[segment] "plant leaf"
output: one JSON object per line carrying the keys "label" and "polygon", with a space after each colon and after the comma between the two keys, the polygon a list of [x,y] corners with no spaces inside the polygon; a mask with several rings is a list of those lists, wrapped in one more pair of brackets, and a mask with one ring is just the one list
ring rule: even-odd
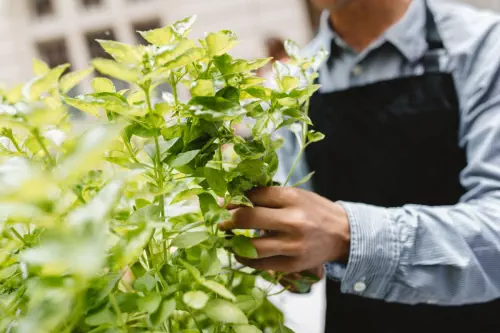
{"label": "plant leaf", "polygon": [[64,97],[64,101],[70,106],[96,117],[100,117],[99,116],[100,107],[94,103],[88,101],[85,96],[79,96],[75,98],[67,97],[68,96]]}
{"label": "plant leaf", "polygon": [[210,236],[208,232],[204,231],[199,231],[195,232],[188,232],[178,235],[172,242],[172,246],[179,248],[184,248],[182,249],[190,248],[199,244],[207,240]]}
{"label": "plant leaf", "polygon": [[222,265],[217,255],[217,250],[215,249],[212,249],[208,250],[203,250],[202,254],[201,255],[201,268],[204,273],[204,276],[215,276],[219,274],[222,268]]}
{"label": "plant leaf", "polygon": [[184,55],[189,51],[196,48],[196,44],[194,41],[187,39],[182,39],[174,44],[164,46],[159,48],[156,54],[156,63],[161,66],[165,65],[167,63],[174,61],[178,59]]}
{"label": "plant leaf", "polygon": [[48,64],[41,60],[37,59],[33,59],[33,71],[36,77],[37,76],[43,76],[49,73],[50,72],[50,68],[48,65]]}
{"label": "plant leaf", "polygon": [[103,125],[93,128],[80,139],[73,154],[70,155],[60,163],[57,169],[57,175],[60,180],[70,181],[73,179],[77,179],[100,163],[105,151],[112,145],[114,141],[119,135],[123,129],[123,125],[119,124],[112,124],[108,125]]}
{"label": "plant leaf", "polygon": [[194,151],[190,151],[183,153],[182,153],[177,156],[169,163],[171,167],[178,167],[183,166],[189,163],[199,154],[200,150],[192,150]]}
{"label": "plant leaf", "polygon": [[166,63],[164,69],[169,70],[176,69],[187,65],[199,60],[203,58],[206,54],[205,50],[201,48],[192,48],[184,53],[173,60]]}
{"label": "plant leaf", "polygon": [[237,306],[230,302],[218,299],[214,299],[207,302],[204,311],[209,318],[213,321],[228,324],[247,324],[248,320],[245,315]]}
{"label": "plant leaf", "polygon": [[139,80],[139,73],[136,69],[117,62],[113,60],[106,59],[100,58],[92,60],[92,64],[96,70],[97,70],[101,73],[123,81],[134,83]]}
{"label": "plant leaf", "polygon": [[156,280],[153,276],[149,274],[146,274],[141,277],[137,278],[134,282],[134,288],[139,291],[141,291],[145,293],[152,291],[156,284]]}
{"label": "plant leaf", "polygon": [[257,159],[262,157],[266,150],[266,149],[262,141],[252,140],[253,141],[248,141],[243,143],[239,143],[234,146],[234,149],[237,154],[244,159]]}
{"label": "plant leaf", "polygon": [[144,39],[150,43],[157,46],[162,46],[167,45],[172,43],[174,38],[174,35],[171,27],[165,27],[163,28],[155,29],[147,31],[141,31],[139,32]]}
{"label": "plant leaf", "polygon": [[198,16],[194,15],[181,20],[175,22],[171,25],[172,29],[174,32],[182,37],[186,37],[189,33],[190,32],[192,27],[196,21]]}
{"label": "plant leaf", "polygon": [[314,176],[315,172],[311,172],[302,179],[293,185],[291,186],[294,187],[298,187],[310,181],[313,176]]}
{"label": "plant leaf", "polygon": [[126,44],[110,40],[95,40],[100,44],[104,51],[113,57],[116,61],[121,62],[133,64],[140,63],[142,60],[142,53],[139,47]]}
{"label": "plant leaf", "polygon": [[291,76],[286,76],[282,78],[282,83],[283,91],[288,93],[289,92],[290,92],[298,87],[300,82],[299,78]]}
{"label": "plant leaf", "polygon": [[231,239],[231,245],[233,250],[237,255],[241,257],[253,259],[257,259],[258,258],[258,254],[256,249],[253,245],[250,238],[249,238],[242,236],[236,236]]}
{"label": "plant leaf", "polygon": [[325,136],[323,133],[318,132],[311,130],[308,134],[308,141],[312,143],[317,142],[324,140]]}
{"label": "plant leaf", "polygon": [[181,259],[178,260],[181,262],[181,263],[187,270],[197,282],[201,280],[201,274],[199,270],[195,267],[189,263]]}
{"label": "plant leaf", "polygon": [[89,68],[74,72],[73,72],[66,74],[61,78],[60,83],[60,88],[63,93],[66,94],[88,76],[92,74],[94,70],[93,68]]}
{"label": "plant leaf", "polygon": [[151,322],[154,327],[158,327],[164,323],[170,316],[174,311],[176,308],[176,303],[175,299],[166,299],[161,302],[161,303],[158,309],[155,313],[151,314],[150,318]]}
{"label": "plant leaf", "polygon": [[204,169],[204,173],[207,181],[210,187],[218,196],[222,197],[226,194],[227,188],[227,183],[224,178],[225,172],[221,170],[220,170],[207,167]]}
{"label": "plant leaf", "polygon": [[252,325],[236,325],[232,327],[234,328],[235,333],[262,333],[262,331],[256,327]]}
{"label": "plant leaf", "polygon": [[160,305],[162,298],[160,294],[158,293],[149,293],[143,297],[139,298],[137,302],[138,308],[142,311],[149,313],[153,313],[157,310]]}
{"label": "plant leaf", "polygon": [[63,64],[65,65],[60,65],[51,70],[44,76],[40,77],[34,81],[29,86],[29,96],[32,100],[36,100],[40,98],[43,93],[49,92],[58,87],[60,77],[64,74],[63,73],[71,66],[68,64]]}
{"label": "plant leaf", "polygon": [[289,56],[295,59],[299,59],[300,57],[300,48],[294,41],[290,40],[286,40],[284,45],[286,51]]}
{"label": "plant leaf", "polygon": [[200,310],[201,309],[205,306],[209,299],[209,298],[207,294],[201,291],[192,291],[185,293],[183,296],[183,300],[186,305],[194,309]]}
{"label": "plant leaf", "polygon": [[106,307],[101,311],[99,312],[86,317],[85,320],[85,324],[86,324],[93,327],[108,324],[114,324],[116,320],[116,316],[115,315],[110,309]]}
{"label": "plant leaf", "polygon": [[205,39],[209,54],[210,57],[219,56],[224,54],[228,52],[232,48],[237,45],[237,36],[230,31],[224,30],[217,33],[211,33],[207,35],[206,39]]}
{"label": "plant leaf", "polygon": [[225,221],[229,220],[231,218],[231,214],[225,209],[219,206],[216,200],[211,194],[207,193],[203,193],[198,196],[201,210],[205,219],[208,224],[213,225]]}
{"label": "plant leaf", "polygon": [[234,301],[236,300],[236,298],[231,291],[230,291],[224,286],[212,280],[204,280],[200,283],[204,286],[214,292],[220,296],[229,300]]}
{"label": "plant leaf", "polygon": [[191,90],[192,97],[193,96],[213,96],[215,92],[214,90],[213,81],[211,80],[197,80]]}
{"label": "plant leaf", "polygon": [[115,93],[116,89],[112,81],[106,78],[94,78],[91,83],[93,88],[96,93]]}

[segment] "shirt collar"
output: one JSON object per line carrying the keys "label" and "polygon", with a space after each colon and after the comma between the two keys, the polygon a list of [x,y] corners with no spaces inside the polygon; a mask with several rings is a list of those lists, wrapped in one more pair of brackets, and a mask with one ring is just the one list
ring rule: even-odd
{"label": "shirt collar", "polygon": [[[413,63],[420,59],[426,51],[428,46],[426,40],[426,9],[424,0],[413,0],[404,16],[398,22],[392,26],[381,36],[379,40],[375,41],[373,45],[381,45],[385,42],[392,44],[402,55],[406,57],[409,62]],[[325,47],[330,53],[336,52],[330,48],[335,45],[341,49],[345,49],[347,45],[335,32],[331,27],[329,18],[330,14],[327,10],[322,13],[319,31],[319,35]],[[331,41],[335,41],[332,45]]]}

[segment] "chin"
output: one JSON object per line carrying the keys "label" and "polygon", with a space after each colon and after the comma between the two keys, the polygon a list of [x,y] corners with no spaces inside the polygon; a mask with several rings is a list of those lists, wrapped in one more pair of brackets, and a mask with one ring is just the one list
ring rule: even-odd
{"label": "chin", "polygon": [[310,0],[313,5],[320,9],[332,9],[341,6],[350,1],[353,1],[351,0]]}

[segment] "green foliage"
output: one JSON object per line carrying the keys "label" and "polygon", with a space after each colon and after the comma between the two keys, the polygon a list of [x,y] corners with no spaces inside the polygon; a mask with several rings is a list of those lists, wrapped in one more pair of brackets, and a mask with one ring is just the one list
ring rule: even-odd
{"label": "green foliage", "polygon": [[[257,253],[250,240],[241,234],[233,237],[218,230],[217,224],[232,217],[225,207],[230,204],[253,205],[244,194],[253,187],[273,185],[278,163],[276,151],[283,142],[275,133],[282,127],[299,126],[303,147],[324,137],[308,129],[308,100],[318,88],[313,82],[323,54],[311,59],[301,58],[296,45],[289,41],[286,46],[294,60],[288,64],[275,63],[277,90],[265,88],[255,72],[270,59],[245,60],[232,58],[227,52],[238,43],[236,35],[229,31],[210,33],[201,41],[187,38],[196,18],[190,17],[168,27],[141,33],[151,46],[136,46],[110,41],[98,41],[113,59],[95,59],[92,66],[103,75],[128,82],[130,89],[117,92],[111,80],[102,77],[92,80],[93,93],[72,98],[65,94],[93,72],[93,68],[67,74],[68,64],[51,69],[41,61],[34,61],[35,80],[0,93],[0,331],[24,333],[145,332],[175,332],[232,333],[287,332],[281,314],[266,298],[266,292],[256,287],[255,280],[261,273],[236,265],[233,254],[256,259]],[[70,119],[66,106],[72,106],[95,118],[94,124],[84,129]],[[246,118],[254,119],[253,138],[247,140],[235,134],[232,127]],[[163,93],[160,101],[151,99],[163,82],[172,85],[173,93]],[[182,87],[191,92],[191,100],[181,101],[178,92]],[[226,147],[235,152],[234,159],[222,153]]]}

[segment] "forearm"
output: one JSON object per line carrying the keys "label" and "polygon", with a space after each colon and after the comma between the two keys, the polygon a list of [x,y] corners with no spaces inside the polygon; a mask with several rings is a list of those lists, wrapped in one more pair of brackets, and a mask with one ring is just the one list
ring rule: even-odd
{"label": "forearm", "polygon": [[500,193],[481,200],[447,207],[407,206],[400,208],[383,208],[359,204],[342,203],[348,213],[351,226],[351,252],[348,264],[342,278],[342,291],[370,298],[381,299],[392,302],[413,304],[420,303],[433,303],[443,305],[457,305],[489,301],[500,297],[500,207]]}

